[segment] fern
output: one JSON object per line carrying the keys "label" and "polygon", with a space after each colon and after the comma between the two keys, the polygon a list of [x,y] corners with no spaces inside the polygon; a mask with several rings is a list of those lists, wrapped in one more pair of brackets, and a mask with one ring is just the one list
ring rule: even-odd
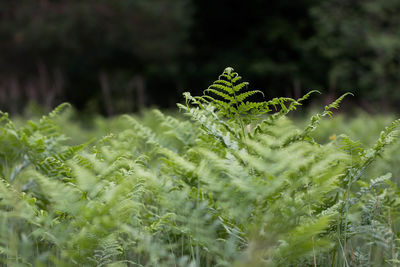
{"label": "fern", "polygon": [[362,136],[354,138],[340,133],[326,144],[313,137],[324,117],[332,116],[332,109],[337,108],[345,95],[324,108],[322,112],[313,116],[305,127],[299,128],[286,115],[300,106],[315,90],[296,100],[289,98],[275,98],[269,101],[251,102],[250,98],[261,91],[249,91],[247,83],[231,68],[227,68],[200,98],[184,93],[186,105],[177,104],[190,119],[176,115],[167,115],[157,110],[145,113],[142,118],[126,115],[116,119],[99,119],[97,132],[107,135],[102,138],[73,146],[67,144],[68,139],[60,126],[59,115],[69,106],[65,103],[38,121],[30,121],[18,128],[3,112],[0,117],[0,264],[10,266],[34,265],[39,266],[318,266],[390,266],[399,262],[398,228],[400,224],[398,173],[378,174],[384,168],[371,168],[395,141],[398,135],[399,119],[382,131],[377,141],[371,146],[361,143]]}
{"label": "fern", "polygon": [[[247,82],[239,82],[243,78],[229,66],[224,71],[215,82],[206,89],[203,96],[197,97],[193,97],[188,93],[183,93],[187,103],[186,109],[190,111],[189,103],[197,105],[204,110],[206,105],[208,109],[212,109],[212,105],[216,108],[216,112],[211,112],[211,114],[215,114],[220,118],[226,118],[230,121],[236,121],[240,127],[239,133],[243,139],[247,136],[246,125],[250,125],[250,123],[259,119],[260,115],[262,115],[272,111],[272,106],[276,111],[280,106],[280,115],[286,114],[290,111],[295,110],[297,105],[298,106],[302,104],[300,102],[305,100],[313,93],[318,91],[312,91],[296,101],[294,99],[282,97],[273,99],[269,101],[258,102],[248,101],[250,97],[256,94],[260,94],[264,95],[262,91],[258,90],[243,91],[250,84]],[[285,103],[290,103],[288,108]]]}
{"label": "fern", "polygon": [[253,102],[245,101],[247,99],[251,96],[258,93],[264,94],[258,90],[243,92],[243,89],[247,87],[249,83],[247,82],[239,82],[242,78],[235,72],[233,68],[229,67],[224,70],[224,71],[215,82],[206,89],[203,93],[211,93],[218,96],[222,98],[222,100],[219,100],[209,95],[205,95],[201,97],[198,97],[198,99],[204,102],[211,102],[215,104],[221,112],[223,116],[226,116],[230,119],[237,117],[239,115],[249,115],[249,111],[257,112],[261,112],[260,106]]}

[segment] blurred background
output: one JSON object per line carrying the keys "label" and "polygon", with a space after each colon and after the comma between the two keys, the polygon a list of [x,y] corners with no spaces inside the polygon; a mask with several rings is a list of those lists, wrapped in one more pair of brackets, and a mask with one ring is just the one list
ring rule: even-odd
{"label": "blurred background", "polygon": [[384,111],[399,112],[400,86],[400,0],[268,0],[230,1],[178,0],[23,0],[16,1],[0,0],[0,110],[19,115],[29,106],[36,105],[48,111],[61,102],[70,102],[81,112],[96,112],[110,116],[115,114],[136,112],[146,107],[170,108],[182,100],[182,92],[189,91],[194,95],[199,94],[228,66],[234,67],[250,84],[250,88],[263,90],[267,98],[279,96],[298,97],[312,89],[321,90],[326,102],[348,91],[355,93],[351,100],[353,104],[369,112]]}

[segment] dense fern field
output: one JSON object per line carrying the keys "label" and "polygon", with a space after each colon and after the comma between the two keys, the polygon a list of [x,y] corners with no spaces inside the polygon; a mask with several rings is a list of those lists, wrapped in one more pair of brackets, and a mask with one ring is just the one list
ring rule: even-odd
{"label": "dense fern field", "polygon": [[179,104],[179,115],[168,115],[158,110],[150,111],[140,118],[128,115],[110,119],[96,119],[91,127],[85,127],[67,119],[71,107],[63,103],[41,119],[23,122],[11,120],[6,113],[0,113],[0,261],[2,266],[397,266],[400,262],[400,208],[400,166],[399,146],[394,142],[399,132],[400,120],[362,115],[348,121],[341,115],[335,119],[329,119],[345,95],[314,114],[304,123],[289,118],[314,91],[299,99],[277,98],[262,102],[250,102],[250,97],[262,92],[247,90],[248,84],[231,68],[227,68],[202,96],[196,97],[184,93],[186,104]]}

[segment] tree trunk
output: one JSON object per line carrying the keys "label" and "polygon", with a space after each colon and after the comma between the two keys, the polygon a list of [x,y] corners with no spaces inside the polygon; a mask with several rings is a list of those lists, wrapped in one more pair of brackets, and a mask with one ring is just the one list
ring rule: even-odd
{"label": "tree trunk", "polygon": [[102,72],[99,73],[99,80],[102,92],[103,99],[107,116],[111,116],[113,115],[113,111],[111,95],[111,91],[108,77],[106,73],[102,71]]}

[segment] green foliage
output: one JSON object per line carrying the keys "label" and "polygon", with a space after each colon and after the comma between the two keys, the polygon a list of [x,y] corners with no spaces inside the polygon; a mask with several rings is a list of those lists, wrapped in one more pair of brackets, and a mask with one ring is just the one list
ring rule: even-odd
{"label": "green foliage", "polygon": [[[243,92],[248,83],[239,83],[240,76],[228,67],[219,78],[205,93],[212,92],[213,96],[194,97],[185,92],[186,105],[179,105],[190,119],[167,115],[157,110],[151,111],[140,119],[125,115],[112,122],[114,131],[91,143],[71,146],[62,134],[59,115],[67,107],[63,104],[37,122],[30,121],[18,128],[3,112],[0,118],[1,127],[0,138],[0,264],[15,266],[240,266],[337,266],[370,265],[389,266],[400,261],[398,239],[400,226],[398,177],[383,173],[372,177],[369,169],[394,141],[398,133],[399,119],[382,131],[377,141],[369,148],[343,134],[326,143],[318,142],[318,128],[323,117],[332,115],[330,109],[337,108],[343,96],[312,117],[310,122],[300,129],[285,114],[295,110],[311,93],[299,99],[279,98],[262,102],[245,101],[252,93]],[[274,103],[279,109],[273,112]]]}
{"label": "green foliage", "polygon": [[[258,93],[263,94],[260,90],[244,90],[250,84],[247,82],[239,82],[243,78],[232,68],[228,66],[215,82],[206,89],[203,96],[197,97],[193,97],[187,92],[183,93],[186,100],[186,107],[178,103],[180,108],[188,111],[194,119],[198,121],[212,133],[219,127],[218,125],[226,127],[225,129],[237,136],[244,138],[251,132],[251,124],[255,122],[257,130],[260,122],[260,115],[273,111],[272,107],[276,110],[280,107],[280,111],[270,116],[268,120],[273,120],[290,112],[300,106],[302,101],[308,99],[311,94],[318,91],[311,91],[297,100],[285,97],[275,98],[269,101],[256,102],[248,101],[251,96]],[[194,104],[206,112],[204,114],[190,108],[189,104]],[[220,138],[224,139],[222,132],[213,133]],[[240,133],[234,129],[239,124]],[[217,124],[209,125],[214,119]],[[219,97],[219,99],[209,95],[210,93]],[[224,117],[229,120],[223,121]]]}

